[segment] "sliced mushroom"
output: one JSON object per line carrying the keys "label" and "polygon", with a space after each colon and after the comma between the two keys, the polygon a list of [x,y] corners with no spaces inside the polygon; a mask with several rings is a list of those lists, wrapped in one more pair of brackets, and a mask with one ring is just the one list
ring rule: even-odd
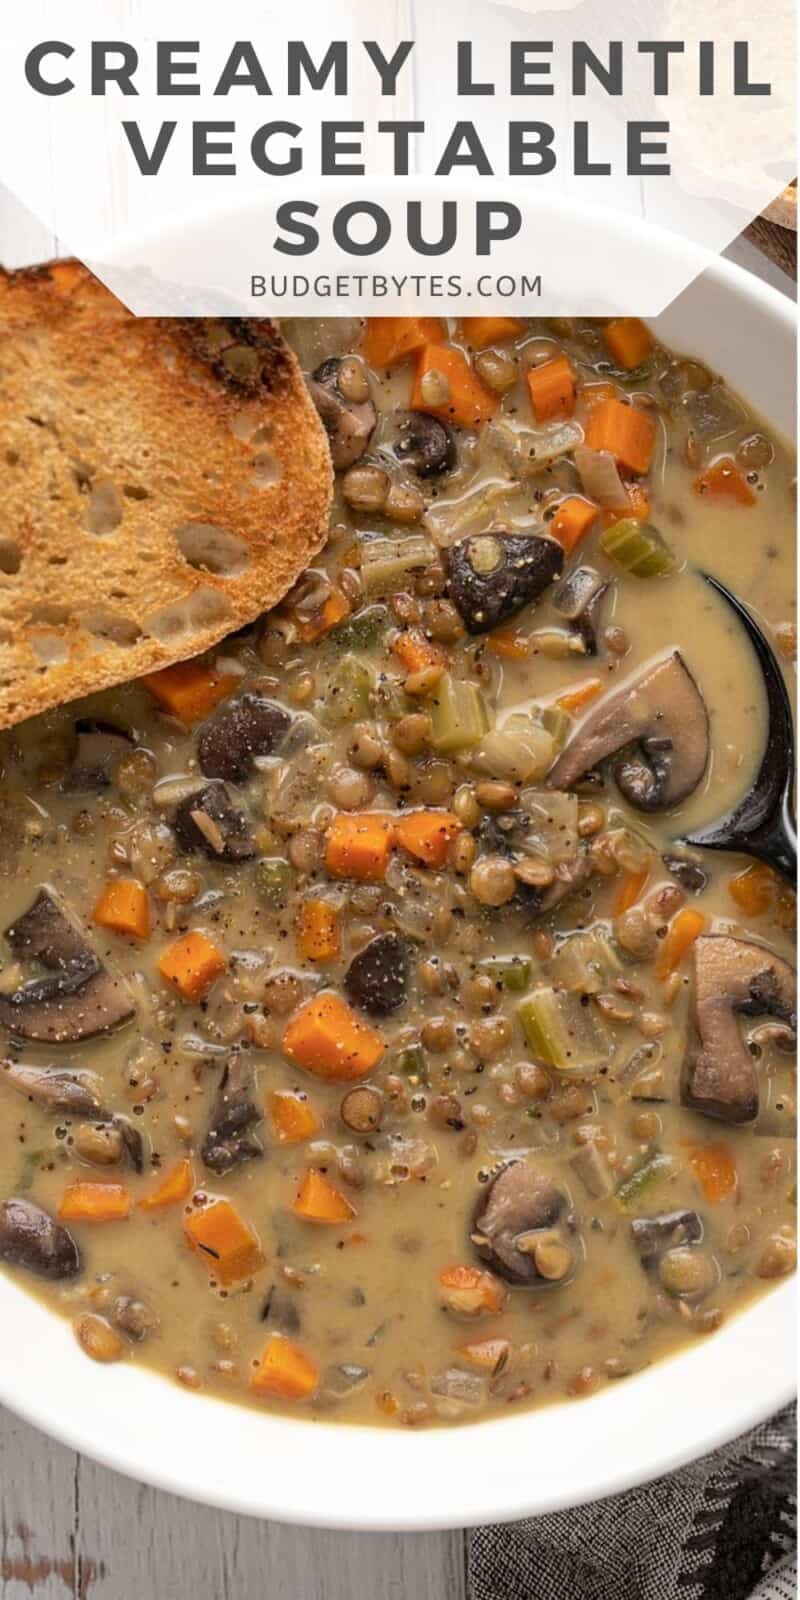
{"label": "sliced mushroom", "polygon": [[554,539],[533,534],[525,536],[499,531],[466,537],[443,552],[447,571],[449,594],[470,634],[479,635],[489,631],[515,615],[527,604],[539,597],[563,568],[564,550]]}
{"label": "sliced mushroom", "polygon": [[12,1197],[0,1205],[0,1259],[13,1266],[21,1266],[39,1276],[54,1280],[74,1278],[80,1273],[82,1265],[79,1249],[70,1232],[39,1206],[25,1199]]}
{"label": "sliced mushroom", "polygon": [[408,993],[409,973],[408,943],[396,933],[387,933],[375,937],[354,957],[345,976],[344,986],[349,998],[368,1013],[378,1016],[387,1015],[396,1010],[405,1002]]}
{"label": "sliced mushroom", "polygon": [[14,1089],[42,1108],[57,1113],[91,1119],[106,1119],[95,1081],[88,1073],[59,1068],[28,1065],[11,1060],[4,1060],[1,1070]]}
{"label": "sliced mushroom", "polygon": [[55,1067],[41,1067],[5,1059],[0,1065],[0,1069],[15,1090],[43,1109],[69,1117],[79,1117],[96,1124],[106,1124],[117,1130],[132,1167],[137,1172],[142,1172],[144,1165],[144,1141],[141,1133],[127,1116],[109,1112],[103,1105],[95,1078],[90,1073]]}
{"label": "sliced mushroom", "polygon": [[210,1126],[201,1151],[204,1164],[217,1174],[225,1174],[245,1161],[260,1157],[264,1148],[258,1138],[249,1131],[255,1123],[261,1120],[262,1113],[254,1101],[251,1080],[243,1067],[240,1057],[234,1054],[227,1063],[220,1084]]}
{"label": "sliced mushroom", "polygon": [[642,1264],[648,1269],[655,1267],[663,1254],[677,1246],[702,1242],[704,1232],[703,1224],[697,1212],[688,1208],[645,1218],[637,1218],[631,1221],[631,1234]]}
{"label": "sliced mushroom", "polygon": [[681,1091],[683,1103],[696,1110],[732,1124],[754,1121],[759,1109],[759,1088],[756,1064],[742,1037],[736,1016],[773,1016],[786,1023],[796,1037],[796,973],[787,962],[763,946],[722,934],[699,937],[693,948],[693,1022],[696,1036],[690,1040],[684,1062]]}
{"label": "sliced mushroom", "polygon": [[686,891],[697,895],[705,889],[709,881],[709,873],[702,868],[697,861],[684,852],[673,850],[662,853],[662,860],[667,869]]}
{"label": "sliced mushroom", "polygon": [[573,1257],[563,1225],[567,1211],[567,1198],[547,1175],[523,1160],[512,1160],[501,1167],[489,1184],[481,1190],[474,1210],[471,1240],[479,1256],[500,1276],[510,1283],[530,1285],[553,1280],[549,1272],[540,1271],[536,1258],[537,1242],[543,1245],[542,1263],[545,1264],[545,1246],[549,1257],[556,1255],[552,1247],[558,1242],[569,1252],[562,1262],[564,1269],[558,1276],[563,1281],[569,1273]]}
{"label": "sliced mushroom", "polygon": [[[669,657],[637,674],[611,695],[607,695],[586,718],[558,758],[546,781],[549,788],[570,788],[589,771],[611,756],[619,756],[614,772],[618,786],[632,805],[647,812],[674,808],[696,789],[706,770],[710,749],[708,712],[703,698],[679,651],[674,651]],[[622,754],[635,744],[633,754]]]}
{"label": "sliced mushroom", "polygon": [[117,767],[133,746],[133,741],[128,733],[112,724],[92,719],[80,719],[75,723],[76,745],[72,763],[62,782],[64,792],[77,793],[99,792],[111,786]]}
{"label": "sliced mushroom", "polygon": [[456,465],[457,455],[454,437],[446,423],[423,412],[409,411],[400,413],[398,417],[398,441],[394,451],[398,458],[412,468],[419,477],[425,478],[435,476],[451,470]]}
{"label": "sliced mushroom", "polygon": [[0,1024],[19,1038],[48,1043],[77,1042],[111,1030],[133,1017],[135,1008],[126,985],[106,969],[48,890],[42,888],[28,911],[6,931],[6,938],[16,954],[23,960],[37,961],[51,976],[32,980],[16,990],[0,996]]}
{"label": "sliced mushroom", "polygon": [[371,400],[356,402],[348,401],[341,393],[338,382],[342,359],[334,357],[323,362],[314,372],[308,383],[309,391],[329,438],[332,463],[336,471],[342,471],[351,466],[364,454],[377,422],[376,410]]}
{"label": "sliced mushroom", "polygon": [[211,858],[219,861],[236,862],[251,859],[256,853],[254,840],[244,814],[233,806],[224,783],[215,780],[185,797],[172,816],[172,826],[179,845],[187,854],[201,851]]}
{"label": "sliced mushroom", "polygon": [[256,757],[271,755],[290,726],[290,715],[277,703],[253,694],[246,694],[224,704],[202,731],[198,741],[198,759],[201,770],[206,777],[241,784],[252,774]]}

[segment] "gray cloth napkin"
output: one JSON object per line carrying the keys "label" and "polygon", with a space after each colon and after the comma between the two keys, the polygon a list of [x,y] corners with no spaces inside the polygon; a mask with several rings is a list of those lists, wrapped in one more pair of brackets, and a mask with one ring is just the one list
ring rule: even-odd
{"label": "gray cloth napkin", "polygon": [[793,1406],[708,1457],[634,1491],[583,1507],[507,1526],[480,1528],[472,1535],[470,1553],[471,1600],[797,1600],[796,1521],[796,1411]]}

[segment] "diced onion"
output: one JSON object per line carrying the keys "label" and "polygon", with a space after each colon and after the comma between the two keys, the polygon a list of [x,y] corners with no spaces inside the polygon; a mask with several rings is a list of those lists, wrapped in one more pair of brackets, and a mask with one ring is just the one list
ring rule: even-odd
{"label": "diced onion", "polygon": [[584,445],[579,445],[575,447],[573,459],[580,475],[583,489],[587,496],[603,508],[622,511],[630,510],[630,500],[612,455],[606,451],[595,451]]}

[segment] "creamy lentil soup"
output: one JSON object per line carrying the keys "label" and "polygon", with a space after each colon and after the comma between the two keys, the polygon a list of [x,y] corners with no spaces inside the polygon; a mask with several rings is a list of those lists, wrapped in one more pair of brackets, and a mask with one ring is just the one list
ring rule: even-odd
{"label": "creamy lentil soup", "polygon": [[713,1331],[795,1264],[793,893],[767,866],[681,844],[684,834],[728,811],[754,783],[764,746],[767,710],[756,658],[738,619],[700,575],[713,572],[758,614],[787,672],[795,655],[792,464],[788,450],[700,363],[670,354],[635,319],[547,324],[486,317],[450,329],[431,321],[296,324],[290,329],[330,438],[338,485],[329,547],[281,607],[210,655],[21,726],[3,739],[2,835],[3,907],[0,1253],[13,1272],[68,1317],[89,1357],[142,1360],[200,1391],[347,1420],[413,1425],[458,1421],[594,1391]]}

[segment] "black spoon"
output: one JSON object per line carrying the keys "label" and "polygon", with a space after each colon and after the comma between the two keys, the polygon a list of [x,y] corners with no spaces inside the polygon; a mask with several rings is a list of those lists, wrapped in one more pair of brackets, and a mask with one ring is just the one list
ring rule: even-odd
{"label": "black spoon", "polygon": [[795,762],[793,722],[789,699],[781,670],[773,650],[764,634],[740,600],[713,576],[703,572],[702,577],[732,608],[747,633],[761,667],[767,698],[767,740],[759,771],[750,790],[736,807],[721,819],[707,827],[684,837],[687,843],[704,848],[749,854],[766,863],[780,873],[794,887],[797,874],[797,839],[793,800]]}

